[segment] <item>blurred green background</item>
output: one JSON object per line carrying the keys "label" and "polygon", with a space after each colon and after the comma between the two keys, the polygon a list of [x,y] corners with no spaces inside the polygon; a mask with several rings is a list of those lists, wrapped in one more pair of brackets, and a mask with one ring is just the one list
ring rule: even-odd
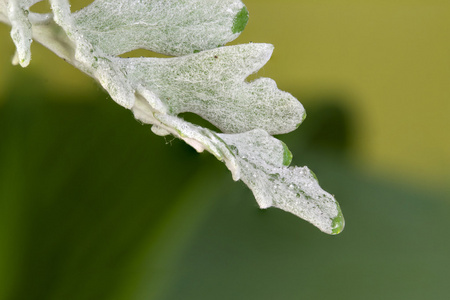
{"label": "blurred green background", "polygon": [[[309,166],[319,177],[322,187],[337,196],[346,218],[346,229],[338,236],[328,236],[290,214],[275,209],[259,210],[251,193],[241,182],[235,183],[224,166],[209,154],[199,154],[180,141],[153,135],[148,127],[136,122],[130,113],[117,105],[91,80],[34,42],[32,63],[26,70],[9,64],[14,51],[7,25],[0,25],[0,299],[106,299],[110,300],[175,299],[449,299],[450,239],[448,232],[450,212],[450,144],[449,140],[450,50],[450,2],[434,0],[364,1],[349,0],[257,1],[244,1],[250,12],[250,21],[245,31],[234,43],[267,42],[276,45],[273,57],[258,75],[276,79],[280,88],[294,94],[304,105],[309,116],[296,132],[281,136],[294,154],[293,164]],[[75,10],[90,1],[72,1]]]}

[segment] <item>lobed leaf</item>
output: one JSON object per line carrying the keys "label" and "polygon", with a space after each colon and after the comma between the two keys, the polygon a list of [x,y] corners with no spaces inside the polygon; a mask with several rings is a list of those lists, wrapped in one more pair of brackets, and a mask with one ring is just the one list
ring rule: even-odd
{"label": "lobed leaf", "polygon": [[114,64],[120,67],[129,79],[135,86],[140,85],[151,91],[168,106],[170,114],[175,115],[184,112],[196,113],[213,124],[224,132],[231,133],[243,132],[259,128],[263,129],[271,134],[277,134],[286,133],[296,129],[305,117],[305,111],[299,101],[288,93],[279,90],[274,81],[268,78],[261,78],[249,83],[244,81],[247,76],[259,70],[269,59],[273,50],[273,46],[269,44],[246,44],[235,46],[223,47],[177,58],[131,58],[127,59],[121,58],[113,59]]}
{"label": "lobed leaf", "polygon": [[110,55],[116,55],[137,49],[142,48],[169,55],[179,56],[217,47],[233,40],[238,37],[248,21],[248,12],[241,0],[196,0],[174,1],[158,0],[142,1],[124,0],[120,1],[106,0],[98,0],[74,14],[74,22],[78,30],[97,48]]}
{"label": "lobed leaf", "polygon": [[231,148],[236,157],[236,162],[240,168],[241,179],[250,187],[257,201],[261,208],[276,207],[292,213],[311,223],[324,232],[330,234],[338,234],[343,230],[344,224],[343,215],[335,198],[320,187],[314,174],[306,167],[289,167],[285,166],[291,161],[285,157],[293,157],[283,143],[262,130],[257,129],[246,133],[236,134],[217,134]]}

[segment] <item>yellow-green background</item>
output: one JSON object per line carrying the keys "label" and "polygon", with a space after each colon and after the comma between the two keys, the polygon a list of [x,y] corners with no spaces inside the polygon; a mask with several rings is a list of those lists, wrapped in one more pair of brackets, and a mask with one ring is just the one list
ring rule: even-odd
{"label": "yellow-green background", "polygon": [[[291,92],[303,102],[309,117],[295,132],[281,137],[294,153],[293,164],[310,166],[326,190],[336,195],[346,217],[346,229],[336,237],[327,236],[302,220],[277,209],[259,210],[250,191],[241,183],[233,182],[225,167],[208,154],[198,154],[180,141],[153,135],[148,127],[137,123],[130,113],[117,105],[94,82],[38,45],[33,44],[31,65],[25,69],[9,64],[14,51],[6,25],[0,26],[0,300],[84,300],[273,299],[393,299],[447,299],[449,294],[450,204],[449,198],[448,83],[450,70],[449,47],[450,5],[448,1],[311,1],[256,1],[245,1],[250,13],[250,23],[235,43],[268,42],[276,45],[273,57],[258,75],[274,78],[281,89]],[[72,1],[76,8],[86,1]]]}
{"label": "yellow-green background", "polygon": [[269,42],[275,45],[274,57],[265,70],[265,74],[275,78],[281,87],[287,90],[308,89],[316,91],[329,89],[349,94],[344,104],[355,114],[356,145],[353,152],[359,163],[387,174],[402,176],[419,184],[450,184],[450,120],[450,2],[439,0],[411,0],[391,1],[369,0],[361,1],[305,0],[301,1],[262,1],[247,1],[252,18],[242,38],[259,42]]}

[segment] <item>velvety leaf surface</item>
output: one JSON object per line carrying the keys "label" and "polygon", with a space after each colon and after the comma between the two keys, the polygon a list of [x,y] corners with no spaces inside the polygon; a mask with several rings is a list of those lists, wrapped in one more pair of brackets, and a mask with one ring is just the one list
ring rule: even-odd
{"label": "velvety leaf surface", "polygon": [[247,131],[258,128],[262,129],[272,134],[280,134],[295,130],[306,116],[303,107],[298,100],[291,95],[278,89],[275,82],[268,78],[261,78],[249,83],[244,81],[248,76],[258,71],[269,59],[273,50],[273,46],[269,44],[246,44],[242,45],[224,47],[178,58],[131,58],[127,59],[117,58],[113,60],[114,64],[120,67],[135,87],[141,85],[151,91],[169,107],[169,113],[176,115],[183,112],[193,112],[205,118],[224,132],[234,133]]}
{"label": "velvety leaf surface", "polygon": [[146,1],[124,0],[120,1],[102,0],[96,0],[92,4],[76,13],[74,17],[76,26],[94,46],[107,54],[116,55],[140,48],[151,50],[155,52],[178,56],[213,48],[223,45],[237,38],[244,28],[248,19],[248,12],[241,0],[198,0],[176,1],[156,0]]}
{"label": "velvety leaf surface", "polygon": [[306,167],[286,167],[285,157],[290,155],[282,142],[272,137],[262,130],[255,130],[241,134],[229,135],[223,134],[219,135],[233,150],[237,157],[237,161],[241,170],[241,178],[252,190],[261,208],[276,207],[292,213],[311,223],[328,234],[336,234],[342,231],[344,227],[344,220],[339,206],[333,196],[322,189],[319,185],[316,176]]}

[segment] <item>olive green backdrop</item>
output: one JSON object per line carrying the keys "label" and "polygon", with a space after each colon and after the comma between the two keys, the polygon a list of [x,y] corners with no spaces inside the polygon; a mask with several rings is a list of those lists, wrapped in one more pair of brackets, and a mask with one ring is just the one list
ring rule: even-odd
{"label": "olive green backdrop", "polygon": [[[235,43],[266,42],[275,44],[274,57],[257,75],[274,78],[280,87],[299,98],[307,110],[308,118],[295,132],[281,136],[295,155],[293,164],[310,166],[318,176],[322,186],[340,201],[347,223],[343,233],[335,237],[325,235],[304,221],[276,209],[259,210],[251,193],[241,182],[235,183],[224,166],[209,154],[199,154],[178,140],[154,136],[148,127],[136,122],[130,113],[117,105],[90,79],[35,43],[31,65],[25,69],[9,65],[14,50],[6,25],[0,24],[0,299],[327,299],[447,299],[450,289],[448,284],[450,239],[448,233],[450,209],[449,176],[449,113],[450,43],[449,39],[450,7],[449,1],[349,1],[313,0],[297,1],[245,1],[251,16],[247,28]],[[72,1],[76,10],[87,1]]]}

